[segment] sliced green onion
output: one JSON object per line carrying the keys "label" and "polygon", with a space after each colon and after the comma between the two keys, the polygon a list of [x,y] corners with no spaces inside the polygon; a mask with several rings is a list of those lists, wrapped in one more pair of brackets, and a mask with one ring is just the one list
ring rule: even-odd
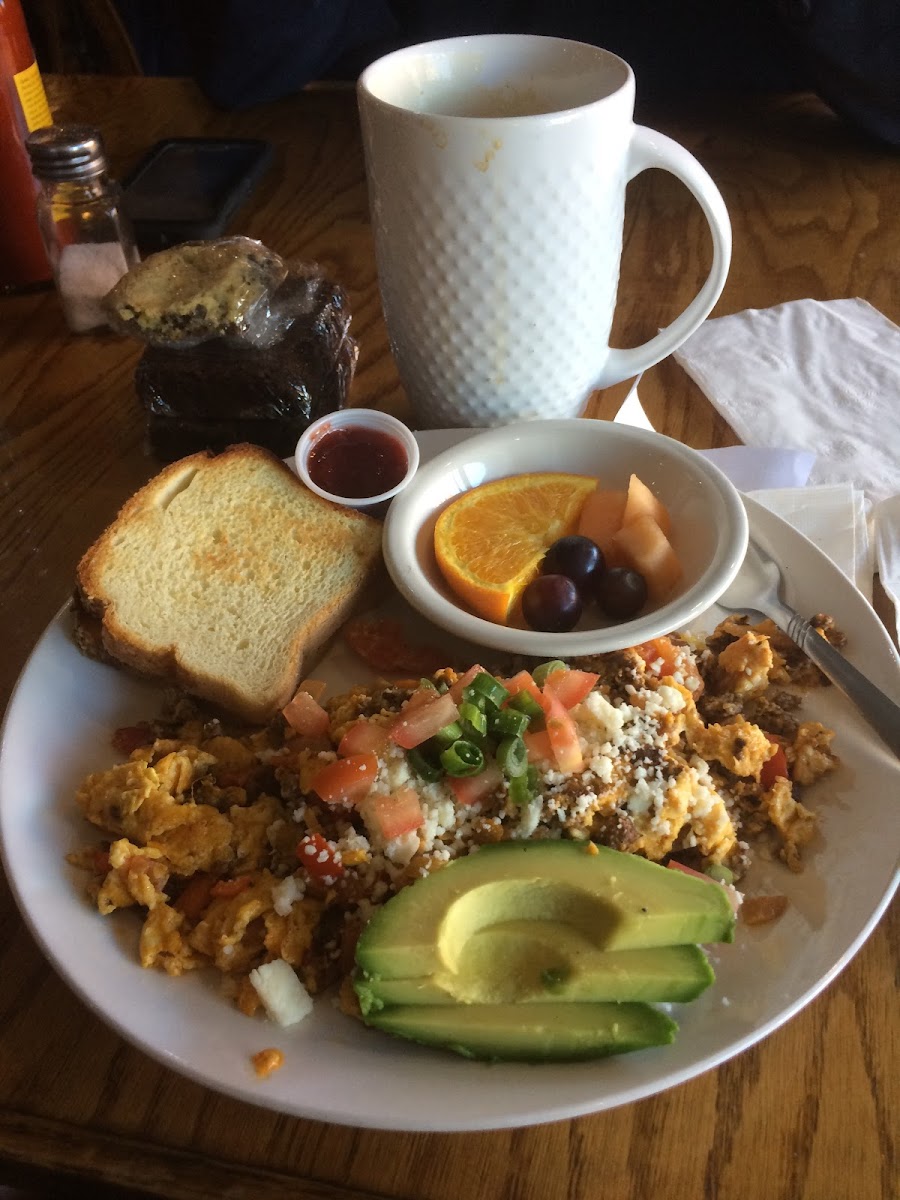
{"label": "sliced green onion", "polygon": [[418,690],[429,690],[437,693],[438,689],[432,680],[424,677],[419,679]]}
{"label": "sliced green onion", "polygon": [[511,698],[504,711],[514,709],[524,714],[533,722],[543,717],[543,709],[537,700],[529,692],[522,690]]}
{"label": "sliced green onion", "polygon": [[[474,703],[470,701],[464,701],[459,707],[460,720],[462,724],[482,736],[487,733],[488,725],[488,719],[486,713]],[[461,729],[459,737],[463,733]]]}
{"label": "sliced green onion", "polygon": [[519,807],[524,807],[534,799],[534,793],[529,781],[527,771],[521,775],[508,779],[508,796],[512,803]]}
{"label": "sliced green onion", "polygon": [[508,737],[499,743],[496,752],[496,761],[504,775],[510,780],[527,774],[528,761],[527,754],[527,749],[522,737]]}
{"label": "sliced green onion", "polygon": [[477,774],[484,768],[484,755],[480,748],[472,742],[463,739],[459,739],[441,753],[440,760],[447,774],[456,777],[465,777]]}
{"label": "sliced green onion", "polygon": [[471,698],[465,693],[472,693],[472,700],[477,696],[483,697],[499,708],[505,700],[509,698],[510,694],[503,684],[492,675],[486,672],[481,672],[474,678],[465,690],[464,695],[466,699]]}
{"label": "sliced green onion", "polygon": [[550,674],[560,670],[568,670],[567,664],[559,660],[551,660],[536,667],[532,672],[532,677],[537,685],[542,688]]}
{"label": "sliced green onion", "polygon": [[453,721],[441,728],[434,734],[432,739],[439,749],[446,748],[463,735],[463,728],[459,721]]}
{"label": "sliced green onion", "polygon": [[721,864],[713,864],[705,869],[704,873],[710,878],[720,883],[728,885],[734,883],[734,875],[730,868]]}
{"label": "sliced green onion", "polygon": [[419,750],[414,748],[407,751],[407,761],[416,774],[426,782],[436,782],[443,777],[444,772],[440,766],[430,760]]}
{"label": "sliced green onion", "polygon": [[495,713],[489,723],[490,732],[501,737],[521,737],[528,728],[530,723],[529,717],[523,712],[513,710],[508,707]]}

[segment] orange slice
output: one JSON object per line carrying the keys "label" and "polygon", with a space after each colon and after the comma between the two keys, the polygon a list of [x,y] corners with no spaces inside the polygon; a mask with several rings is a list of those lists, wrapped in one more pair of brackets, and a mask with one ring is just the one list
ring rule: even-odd
{"label": "orange slice", "polygon": [[556,539],[574,532],[584,500],[598,486],[596,478],[562,473],[529,473],[501,479],[467,490],[449,504],[439,516],[434,532],[434,545],[437,562],[449,586],[478,615],[496,623],[508,624],[511,608],[526,585],[536,575],[545,552]]}

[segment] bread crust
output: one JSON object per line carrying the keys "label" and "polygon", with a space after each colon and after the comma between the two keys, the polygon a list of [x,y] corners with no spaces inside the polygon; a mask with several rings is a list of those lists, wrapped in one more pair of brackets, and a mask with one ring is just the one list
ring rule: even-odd
{"label": "bread crust", "polygon": [[99,621],[102,654],[138,673],[166,679],[248,721],[262,724],[287,703],[313,658],[355,609],[381,567],[381,524],[367,515],[327,502],[310,492],[277,455],[244,442],[216,455],[201,451],[167,466],[124,504],[115,519],[83,555],[76,571],[76,602],[88,617]]}

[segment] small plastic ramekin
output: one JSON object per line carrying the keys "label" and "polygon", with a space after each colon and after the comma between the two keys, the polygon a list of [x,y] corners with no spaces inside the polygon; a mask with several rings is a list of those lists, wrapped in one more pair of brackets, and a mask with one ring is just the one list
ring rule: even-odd
{"label": "small plastic ramekin", "polygon": [[[388,413],[373,408],[356,407],[344,409],[325,415],[308,426],[298,441],[294,457],[297,474],[309,489],[326,500],[376,516],[383,516],[391,502],[412,480],[419,466],[419,446],[413,434],[405,424]],[[311,479],[308,468],[309,458],[319,439],[339,428],[374,429],[393,437],[403,446],[407,459],[407,469],[402,479],[390,490],[368,497],[344,497],[325,490]]]}

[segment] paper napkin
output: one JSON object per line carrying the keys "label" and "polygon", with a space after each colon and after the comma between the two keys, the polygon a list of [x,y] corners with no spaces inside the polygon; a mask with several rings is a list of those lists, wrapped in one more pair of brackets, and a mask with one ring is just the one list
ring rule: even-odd
{"label": "paper napkin", "polygon": [[881,583],[894,608],[897,638],[900,643],[900,495],[896,495],[880,502],[875,511],[874,517],[875,537],[875,558]]}
{"label": "paper napkin", "polygon": [[[816,454],[809,476],[809,484],[856,488],[864,494],[873,562],[894,604],[900,634],[900,610],[897,605],[900,537],[900,328],[862,299],[819,301],[804,299],[761,310],[750,310],[705,322],[674,355],[747,446],[795,447]],[[868,572],[870,553],[858,524],[854,557],[856,579]],[[819,521],[825,509],[839,501],[834,494],[823,494],[814,515]],[[806,503],[795,506],[796,519],[800,520]]]}
{"label": "paper napkin", "polygon": [[810,486],[805,488],[782,488],[748,491],[749,495],[787,521],[821,549],[851,579],[870,602],[872,598],[873,572],[872,551],[867,529],[864,494],[850,484]]}
{"label": "paper napkin", "polygon": [[673,355],[748,447],[791,447],[813,453],[817,458],[810,473],[811,484],[850,484],[863,489],[871,505],[900,491],[900,329],[864,300],[843,299],[825,302],[801,300],[706,321]]}

